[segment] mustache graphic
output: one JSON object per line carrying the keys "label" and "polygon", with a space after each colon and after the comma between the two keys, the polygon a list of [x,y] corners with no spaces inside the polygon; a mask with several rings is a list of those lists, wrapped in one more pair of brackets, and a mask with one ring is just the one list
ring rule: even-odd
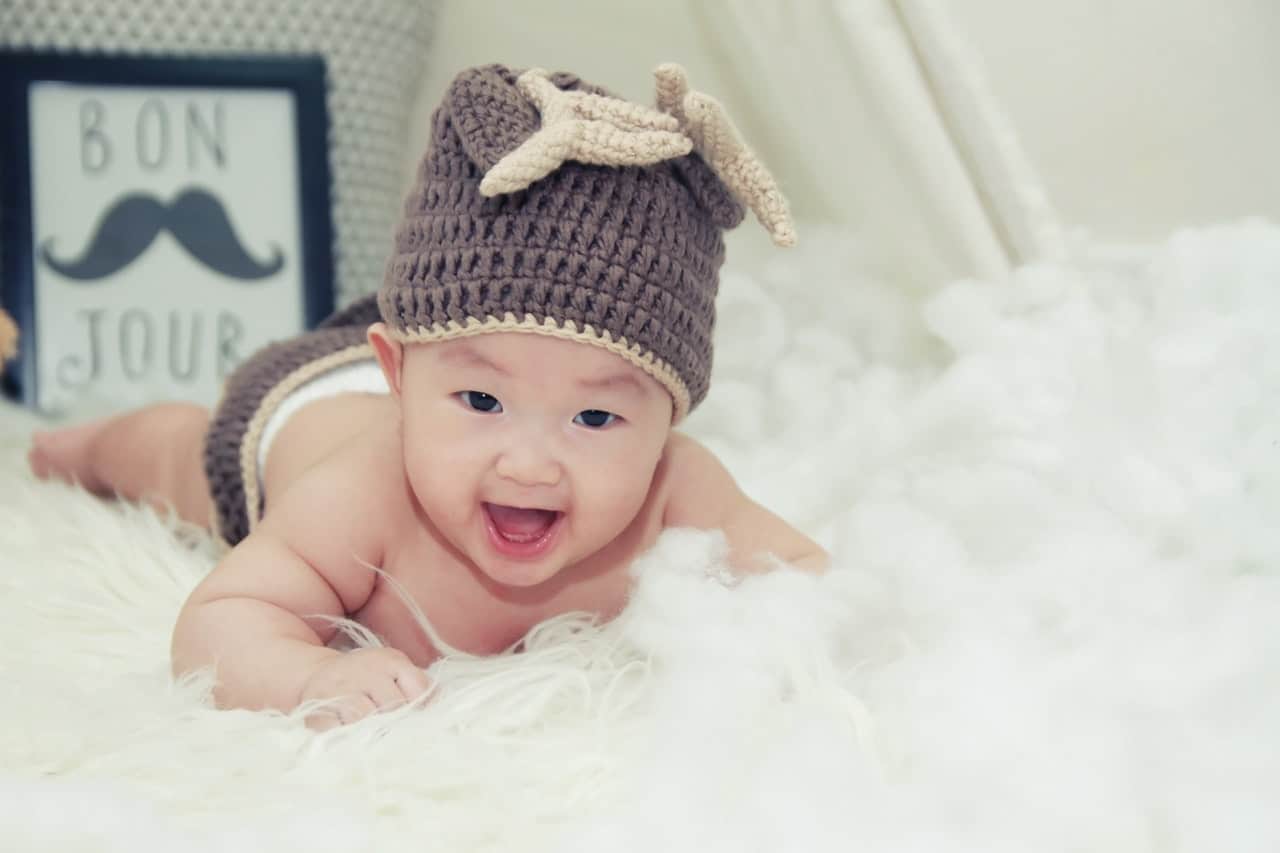
{"label": "mustache graphic", "polygon": [[257,280],[273,275],[283,267],[283,254],[279,246],[272,245],[272,259],[260,264],[243,247],[221,202],[209,192],[196,188],[184,190],[169,206],[147,194],[128,194],[112,205],[99,220],[87,248],[75,260],[61,260],[52,253],[53,239],[46,240],[41,247],[42,260],[59,273],[76,281],[89,281],[107,277],[129,265],[142,255],[161,232],[167,230],[185,250],[206,266],[227,276],[243,280]]}

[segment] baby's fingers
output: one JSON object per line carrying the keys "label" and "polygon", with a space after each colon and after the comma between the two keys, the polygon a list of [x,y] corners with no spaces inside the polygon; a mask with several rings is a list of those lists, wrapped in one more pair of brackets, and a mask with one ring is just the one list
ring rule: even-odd
{"label": "baby's fingers", "polygon": [[394,676],[389,674],[385,677],[380,676],[368,684],[365,689],[366,696],[377,710],[381,711],[390,710],[405,704],[406,698],[402,693],[398,686]]}
{"label": "baby's fingers", "polygon": [[324,731],[342,725],[349,725],[375,712],[378,708],[371,696],[364,694],[345,696],[328,702],[307,716],[306,726],[316,731]]}
{"label": "baby's fingers", "polygon": [[393,677],[394,681],[402,697],[402,701],[411,702],[419,698],[430,689],[430,681],[421,669],[410,663],[396,668]]}

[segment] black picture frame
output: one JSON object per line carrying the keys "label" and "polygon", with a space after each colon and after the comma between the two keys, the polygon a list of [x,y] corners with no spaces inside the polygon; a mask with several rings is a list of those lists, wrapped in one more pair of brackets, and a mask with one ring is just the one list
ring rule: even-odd
{"label": "black picture frame", "polygon": [[0,245],[3,304],[22,330],[17,357],[6,364],[2,381],[4,395],[29,405],[35,404],[37,379],[35,282],[34,278],[30,107],[29,96],[32,83],[57,82],[133,87],[282,90],[292,94],[295,107],[298,204],[302,244],[303,322],[310,329],[333,312],[334,302],[333,226],[330,202],[329,127],[325,60],[319,55],[276,56],[250,55],[191,56],[66,53],[0,49],[0,198]]}

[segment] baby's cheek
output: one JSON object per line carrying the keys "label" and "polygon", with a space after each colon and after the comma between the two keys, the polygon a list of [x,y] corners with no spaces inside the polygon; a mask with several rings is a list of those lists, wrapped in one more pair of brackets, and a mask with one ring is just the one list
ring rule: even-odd
{"label": "baby's cheek", "polygon": [[456,509],[469,502],[474,488],[474,477],[468,477],[457,461],[443,454],[424,453],[406,456],[406,472],[413,490],[419,500],[433,517],[452,508]]}
{"label": "baby's cheek", "polygon": [[580,504],[589,508],[603,523],[620,530],[630,523],[642,507],[648,495],[651,478],[637,478],[633,473],[604,469],[592,478],[593,484],[589,494],[580,496]]}

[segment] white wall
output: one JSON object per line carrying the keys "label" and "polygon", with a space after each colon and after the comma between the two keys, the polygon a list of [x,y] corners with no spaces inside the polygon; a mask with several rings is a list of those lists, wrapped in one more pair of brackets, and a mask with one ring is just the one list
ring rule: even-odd
{"label": "white wall", "polygon": [[1280,1],[1262,0],[944,0],[951,17],[983,58],[989,83],[1016,125],[1029,157],[1038,168],[1063,220],[1111,238],[1159,238],[1175,227],[1257,214],[1280,220]]}

